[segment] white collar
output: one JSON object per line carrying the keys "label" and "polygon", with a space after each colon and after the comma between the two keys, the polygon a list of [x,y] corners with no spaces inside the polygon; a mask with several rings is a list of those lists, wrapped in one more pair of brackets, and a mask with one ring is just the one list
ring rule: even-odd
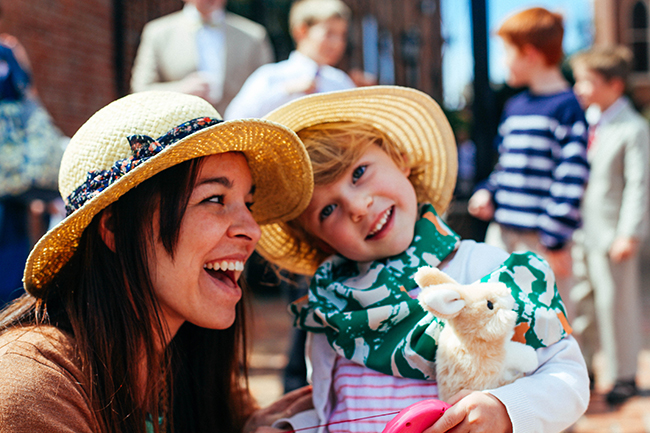
{"label": "white collar", "polygon": [[598,125],[601,126],[610,122],[626,107],[629,105],[629,101],[627,97],[621,96],[600,115],[600,119],[598,121]]}
{"label": "white collar", "polygon": [[319,66],[317,62],[297,50],[295,50],[290,53],[289,58],[293,61],[300,62],[318,68]]}
{"label": "white collar", "polygon": [[193,4],[186,3],[183,8],[183,12],[188,19],[194,23],[201,24],[219,25],[225,22],[225,9],[219,9],[212,12],[209,22],[205,23],[202,16]]}

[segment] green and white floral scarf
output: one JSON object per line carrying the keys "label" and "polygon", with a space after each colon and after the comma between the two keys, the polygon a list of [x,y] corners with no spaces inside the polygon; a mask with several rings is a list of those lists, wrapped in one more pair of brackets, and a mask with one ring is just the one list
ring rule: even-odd
{"label": "green and white floral scarf", "polygon": [[[330,257],[318,269],[311,283],[307,302],[299,300],[290,306],[295,316],[295,325],[308,331],[326,334],[330,344],[339,355],[380,372],[398,377],[421,379],[435,379],[435,356],[438,336],[444,325],[419,305],[408,293],[418,287],[411,276],[422,266],[436,266],[458,247],[460,239],[436,214],[432,205],[422,205],[420,211],[421,218],[416,222],[414,239],[406,251],[396,256],[369,263],[358,263],[339,256]],[[498,281],[505,283],[512,291],[518,316],[514,339],[536,348],[546,347],[566,337],[571,331],[566,319],[565,308],[555,286],[555,279],[547,263],[534,253],[513,253],[498,269],[482,278],[481,282]]]}

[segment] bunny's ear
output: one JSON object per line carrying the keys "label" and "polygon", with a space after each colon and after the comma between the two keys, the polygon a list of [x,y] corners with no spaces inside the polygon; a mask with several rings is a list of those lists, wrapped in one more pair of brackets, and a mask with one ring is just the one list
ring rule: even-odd
{"label": "bunny's ear", "polygon": [[415,280],[419,287],[423,288],[428,286],[449,283],[457,284],[453,279],[443,272],[436,268],[429,266],[425,266],[419,268],[417,272],[413,276],[414,280]]}
{"label": "bunny's ear", "polygon": [[447,287],[434,286],[423,289],[418,298],[418,300],[424,309],[430,312],[437,317],[448,319],[453,317],[461,311],[465,307],[465,302],[458,291],[454,290],[451,285]]}

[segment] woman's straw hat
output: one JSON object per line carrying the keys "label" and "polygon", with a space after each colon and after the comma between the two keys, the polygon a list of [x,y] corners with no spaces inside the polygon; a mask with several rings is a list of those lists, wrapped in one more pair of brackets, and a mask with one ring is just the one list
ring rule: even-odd
{"label": "woman's straw hat", "polygon": [[223,121],[213,106],[201,98],[174,92],[152,91],[129,95],[107,105],[92,116],[71,139],[62,159],[59,180],[60,192],[66,203],[68,216],[40,239],[28,257],[23,280],[25,289],[34,296],[43,296],[44,287],[72,256],[84,230],[98,213],[137,185],[169,167],[193,158],[233,151],[242,152],[247,159],[256,189],[252,214],[258,223],[267,224],[297,217],[309,203],[313,187],[313,178],[308,156],[301,141],[293,131],[279,124],[258,119]]}
{"label": "woman's straw hat", "polygon": [[[335,122],[355,122],[369,124],[387,135],[402,151],[415,166],[424,168],[419,177],[412,179],[417,191],[428,191],[427,197],[418,197],[418,201],[430,201],[440,215],[446,210],[452,197],[457,175],[457,155],[455,139],[450,125],[440,106],[428,95],[415,89],[395,86],[372,86],[349,90],[311,95],[290,102],[268,114],[265,119],[280,123],[297,132],[314,125]],[[281,222],[262,227],[262,237],[258,245],[258,252],[268,260],[294,273],[312,275],[316,270],[320,256],[317,249],[303,244],[299,252],[295,240],[285,224]]]}

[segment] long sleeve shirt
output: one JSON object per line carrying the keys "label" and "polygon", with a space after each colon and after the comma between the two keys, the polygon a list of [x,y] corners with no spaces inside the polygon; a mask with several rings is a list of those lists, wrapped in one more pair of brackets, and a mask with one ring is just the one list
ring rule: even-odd
{"label": "long sleeve shirt", "polygon": [[300,97],[305,96],[306,92],[291,90],[299,82],[308,82],[313,79],[315,87],[312,93],[320,93],[355,88],[354,82],[345,72],[331,66],[319,65],[312,59],[297,51],[293,51],[287,60],[271,64],[267,64],[257,69],[246,81],[240,91],[230,104],[224,114],[224,119],[228,120],[242,118],[257,118],[262,117],[282,105]]}
{"label": "long sleeve shirt", "polygon": [[[486,391],[498,398],[505,405],[512,423],[514,433],[526,432],[547,433],[559,432],[576,422],[586,409],[589,401],[589,381],[585,363],[576,340],[570,336],[546,347],[536,349],[538,368],[533,372],[507,385]],[[290,428],[295,429],[316,426],[320,427],[305,430],[306,433],[326,433],[331,430],[322,425],[330,421],[337,405],[334,396],[340,380],[336,377],[339,370],[339,357],[323,333],[309,333],[306,351],[310,380],[313,386],[314,409],[300,414],[290,419],[281,419],[274,425],[279,428]],[[380,406],[376,405],[376,412],[369,412],[364,415],[392,412],[403,408],[417,398],[412,395],[407,396],[412,400],[403,398],[404,388],[427,392],[421,380],[385,375],[379,378],[374,370],[360,365],[356,369],[356,376],[361,377],[365,373],[371,374],[372,389],[363,394],[365,382],[355,377],[358,383],[347,391],[357,393],[350,398],[351,402],[371,406],[375,403],[366,398],[369,391],[377,402],[384,397]],[[456,254],[442,270],[460,284],[470,284],[497,268],[508,256],[504,251],[488,245],[467,240],[462,242]],[[390,417],[345,424],[351,431],[381,431]],[[434,381],[430,381],[430,394],[422,395],[419,399],[435,397],[437,390]]]}

